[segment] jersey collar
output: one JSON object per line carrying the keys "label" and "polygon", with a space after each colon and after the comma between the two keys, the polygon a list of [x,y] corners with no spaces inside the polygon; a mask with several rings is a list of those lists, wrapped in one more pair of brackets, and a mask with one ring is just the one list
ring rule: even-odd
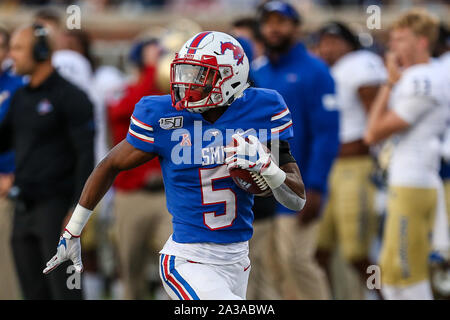
{"label": "jersey collar", "polygon": [[187,112],[192,116],[194,120],[200,120],[204,123],[212,126],[217,125],[217,126],[225,122],[234,120],[235,119],[239,118],[239,113],[241,109],[241,101],[243,101],[246,93],[245,89],[242,95],[242,96],[236,99],[231,103],[223,114],[213,123],[210,122],[204,119],[201,113],[192,113],[188,111],[185,112]]}
{"label": "jersey collar", "polygon": [[36,87],[30,87],[30,86],[29,82],[27,85],[27,89],[31,91],[38,91],[47,88],[51,88],[54,84],[58,82],[58,80],[60,77],[57,71],[55,70],[53,70],[53,71],[41,84]]}

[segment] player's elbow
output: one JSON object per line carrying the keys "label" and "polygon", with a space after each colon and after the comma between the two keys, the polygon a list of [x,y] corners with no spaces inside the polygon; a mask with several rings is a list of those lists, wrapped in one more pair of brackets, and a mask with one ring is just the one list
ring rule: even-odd
{"label": "player's elbow", "polygon": [[379,142],[386,138],[386,130],[384,130],[382,126],[378,123],[370,125],[369,125],[364,135],[363,140],[365,144],[370,146]]}
{"label": "player's elbow", "polygon": [[116,161],[109,154],[101,160],[98,164],[94,170],[94,171],[98,171],[105,172],[109,174],[115,175],[119,173],[121,171]]}
{"label": "player's elbow", "polygon": [[304,207],[306,203],[306,196],[301,197],[300,195],[297,200],[297,205],[295,209],[293,210],[297,211],[301,211]]}
{"label": "player's elbow", "polygon": [[306,203],[306,197],[303,192],[301,195],[296,193],[290,188],[284,184],[276,189],[272,190],[274,195],[278,202],[287,208],[294,211],[301,211]]}
{"label": "player's elbow", "polygon": [[364,136],[363,138],[363,142],[367,145],[371,145],[375,143],[376,141],[375,136],[371,131],[367,131]]}

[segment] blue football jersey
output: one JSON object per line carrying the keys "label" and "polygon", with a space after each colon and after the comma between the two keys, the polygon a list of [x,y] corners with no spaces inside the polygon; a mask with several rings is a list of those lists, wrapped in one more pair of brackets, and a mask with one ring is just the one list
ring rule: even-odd
{"label": "blue football jersey", "polygon": [[253,217],[252,209],[253,195],[239,188],[232,179],[224,163],[225,158],[224,147],[230,143],[232,134],[239,132],[256,135],[262,143],[272,140],[289,140],[293,135],[290,112],[281,96],[274,90],[249,88],[244,91],[243,96],[235,100],[215,123],[207,122],[200,113],[192,113],[185,110],[179,111],[172,107],[170,95],[145,97],[135,106],[126,140],[137,149],[158,154],[163,174],[168,210],[172,214],[173,232],[173,240],[180,243],[212,242],[217,243],[228,243],[246,241],[251,238]]}

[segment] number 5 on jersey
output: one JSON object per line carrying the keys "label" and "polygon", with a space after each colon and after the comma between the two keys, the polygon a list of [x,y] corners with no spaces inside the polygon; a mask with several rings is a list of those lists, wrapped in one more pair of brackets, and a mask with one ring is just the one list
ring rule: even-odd
{"label": "number 5 on jersey", "polygon": [[214,181],[222,179],[231,178],[226,166],[226,164],[212,168],[203,168],[199,169],[200,180],[202,196],[202,205],[224,204],[224,212],[220,213],[214,211],[204,212],[203,217],[204,223],[209,229],[214,230],[229,227],[232,225],[236,217],[237,211],[237,198],[235,192],[230,188],[218,189],[214,187]]}

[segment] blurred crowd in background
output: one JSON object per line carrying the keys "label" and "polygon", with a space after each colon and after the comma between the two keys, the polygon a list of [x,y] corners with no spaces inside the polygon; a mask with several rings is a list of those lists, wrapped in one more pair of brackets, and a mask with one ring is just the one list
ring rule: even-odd
{"label": "blurred crowd in background", "polygon": [[[227,32],[240,39],[248,57],[255,63],[266,53],[256,12],[263,1],[187,0],[8,0],[0,2],[0,39],[2,47],[6,48],[9,34],[22,24],[38,21],[52,31],[56,49],[52,62],[60,74],[85,92],[93,104],[96,129],[95,144],[95,162],[99,162],[111,148],[125,138],[134,106],[143,96],[169,93],[169,77],[170,63],[175,53],[185,41],[195,34],[207,28]],[[85,299],[166,299],[158,274],[158,252],[171,232],[170,217],[165,206],[164,188],[158,163],[156,159],[141,167],[121,174],[96,210],[96,214],[83,233],[82,242],[85,268],[82,287]],[[303,20],[298,36],[310,52],[329,62],[319,46],[319,31],[329,20],[340,20],[354,33],[361,49],[368,50],[382,57],[386,51],[389,20],[405,9],[418,5],[423,5],[442,19],[440,42],[436,57],[450,49],[450,40],[447,27],[450,8],[445,0],[426,1],[307,0],[291,2],[298,8]],[[367,291],[356,273],[337,252],[332,259],[333,284],[332,297],[338,299],[377,299],[376,295]],[[2,256],[0,263],[0,299],[18,299],[22,297],[9,245],[11,221],[2,222],[0,233]],[[382,223],[385,211],[385,186],[383,171],[379,168],[371,173],[372,184],[378,189],[375,201],[377,216],[377,234],[370,246],[370,258],[377,261],[383,228]],[[65,22],[67,5],[78,4],[81,9],[81,29],[67,30]],[[366,23],[368,15],[365,9],[370,4],[381,5],[382,29],[368,30]],[[0,194],[4,198],[13,196],[13,176],[3,173]],[[192,7],[213,12],[210,18],[203,13],[197,20]],[[11,69],[11,62],[6,55],[1,62],[3,71]],[[268,296],[259,295],[254,287],[250,298],[255,299]],[[3,204],[0,208],[11,213],[13,204]],[[179,12],[189,7],[188,14],[184,15]],[[216,13],[224,8],[226,13],[222,16]]]}
{"label": "blurred crowd in background", "polygon": [[[82,4],[93,5],[99,8],[136,6],[149,7],[169,7],[177,2],[184,4],[189,3],[195,5],[214,5],[229,2],[225,0],[81,0],[77,1],[63,0],[7,0],[4,2],[8,5],[59,5]],[[387,5],[395,3],[408,4],[412,3],[416,5],[428,3],[445,3],[445,0],[436,0],[432,1],[418,0],[402,0],[398,1],[388,0],[378,0],[374,1],[366,0],[303,0],[303,2],[308,2],[320,5],[327,5],[336,7],[340,6],[357,5],[366,5],[370,4]],[[245,2],[257,3],[259,1],[250,0]]]}

